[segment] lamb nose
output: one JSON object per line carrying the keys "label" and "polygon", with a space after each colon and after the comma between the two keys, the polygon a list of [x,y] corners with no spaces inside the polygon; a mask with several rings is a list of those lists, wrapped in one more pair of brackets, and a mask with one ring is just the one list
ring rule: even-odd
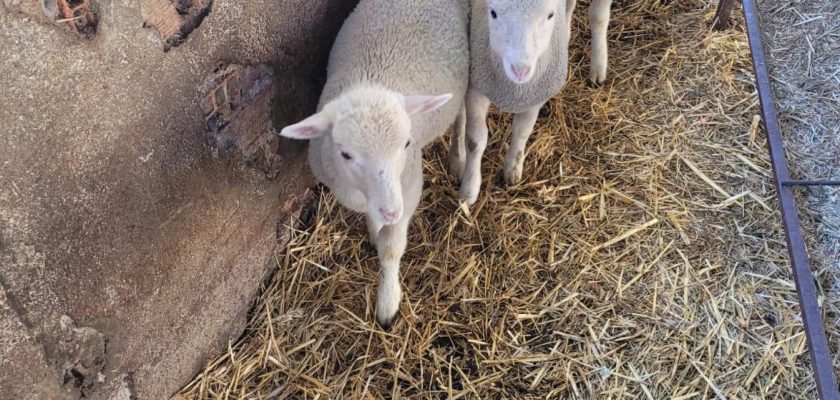
{"label": "lamb nose", "polygon": [[396,221],[400,216],[400,212],[398,211],[388,211],[383,208],[380,208],[379,210],[386,221]]}
{"label": "lamb nose", "polygon": [[514,65],[512,69],[514,73],[519,79],[523,79],[527,76],[530,71],[531,67],[528,65],[522,64],[518,64],[520,65]]}

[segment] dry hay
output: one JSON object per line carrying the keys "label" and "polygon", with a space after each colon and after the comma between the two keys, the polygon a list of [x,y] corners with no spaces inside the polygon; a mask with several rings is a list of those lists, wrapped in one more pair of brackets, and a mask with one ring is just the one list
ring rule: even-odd
{"label": "dry hay", "polygon": [[[789,3],[764,0],[760,2],[761,16],[765,32],[767,51],[771,56],[768,62],[779,109],[779,115],[792,176],[802,179],[840,178],[840,65],[838,59],[840,45],[840,2],[825,0],[801,0]],[[840,323],[840,187],[809,187],[796,190],[804,230],[817,284],[822,288],[825,323],[836,325]],[[840,343],[840,337],[829,332],[828,341]]]}
{"label": "dry hay", "polygon": [[457,206],[456,182],[446,174],[445,143],[436,143],[426,157],[427,187],[419,214],[413,222],[402,274],[405,292],[399,321],[386,333],[375,324],[374,310],[378,265],[361,217],[337,206],[330,194],[322,195],[313,227],[297,232],[278,262],[278,271],[256,306],[246,335],[183,390],[182,398],[486,398],[675,399],[738,398],[771,399],[814,398],[814,391],[794,289],[786,261],[763,137],[759,129],[748,48],[740,18],[731,32],[709,33],[714,10],[703,0],[682,0],[666,6],[655,0],[616,3],[610,36],[612,83],[597,90],[585,84],[589,58],[584,3],[578,11],[569,85],[551,104],[552,117],[541,119],[530,145],[523,184],[509,189],[499,183],[504,151],[510,135],[510,116],[491,115],[492,140],[485,158],[486,177],[478,203],[469,210]]}

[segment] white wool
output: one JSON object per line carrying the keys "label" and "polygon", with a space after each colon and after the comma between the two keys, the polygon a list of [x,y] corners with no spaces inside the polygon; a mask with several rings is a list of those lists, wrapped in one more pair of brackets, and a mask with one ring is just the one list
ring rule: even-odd
{"label": "white wool", "polygon": [[[504,177],[508,184],[515,185],[521,180],[527,141],[533,130],[540,108],[560,91],[566,83],[568,68],[568,50],[571,31],[571,21],[577,0],[471,0],[472,15],[470,33],[471,54],[470,83],[466,100],[466,140],[468,151],[462,152],[455,148],[450,154],[450,165],[464,165],[456,173],[461,179],[461,197],[472,205],[477,199],[481,183],[481,160],[488,138],[486,119],[490,105],[494,104],[502,111],[514,113],[512,134],[504,165]],[[606,30],[608,25],[611,0],[593,0],[589,13],[592,29],[593,47],[590,77],[596,84],[606,81],[607,59]],[[452,142],[464,141],[462,137]]]}
{"label": "white wool", "polygon": [[[398,312],[401,293],[399,281],[399,263],[406,246],[408,225],[422,194],[422,148],[441,135],[457,120],[456,127],[463,125],[463,102],[468,84],[469,62],[468,24],[469,6],[467,0],[362,0],[344,23],[331,52],[326,83],[317,114],[298,124],[285,128],[281,135],[299,138],[311,138],[309,162],[315,176],[328,187],[342,205],[366,214],[371,238],[377,248],[382,268],[377,304],[377,318],[382,325],[389,325]],[[389,216],[401,215],[398,220],[388,220]]]}
{"label": "white wool", "polygon": [[[557,94],[565,86],[568,69],[568,53],[571,19],[577,0],[561,0],[557,2],[556,15],[553,34],[547,50],[540,57],[533,77],[528,83],[522,84],[515,83],[508,79],[502,67],[501,58],[491,49],[489,39],[488,0],[471,0],[472,16],[470,31],[471,60],[470,73],[470,89],[475,90],[489,98],[502,112],[521,113],[534,106],[541,105]],[[592,46],[592,57],[590,78],[597,83],[603,83],[606,78],[607,56],[606,33],[610,15],[611,0],[593,0],[589,10],[589,19],[593,37]],[[494,0],[493,3],[502,4],[518,11],[526,11],[540,6],[541,0]]]}
{"label": "white wool", "polygon": [[[554,28],[550,43],[546,51],[539,58],[533,78],[525,84],[515,83],[508,78],[503,70],[501,57],[491,49],[489,35],[488,0],[472,0],[472,16],[470,34],[471,56],[470,79],[470,90],[474,90],[484,95],[503,112],[520,113],[532,107],[541,105],[559,92],[565,84],[568,70],[569,22],[566,17],[566,0],[557,1],[556,16],[553,20]],[[497,3],[507,3],[511,9],[526,10],[542,2],[530,0],[514,0],[500,1],[496,0]]]}

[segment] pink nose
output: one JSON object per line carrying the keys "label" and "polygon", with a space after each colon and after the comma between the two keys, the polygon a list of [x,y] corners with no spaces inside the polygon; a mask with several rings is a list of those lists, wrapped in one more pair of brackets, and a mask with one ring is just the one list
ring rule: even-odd
{"label": "pink nose", "polygon": [[394,223],[398,221],[401,216],[401,212],[399,211],[389,211],[382,208],[379,209],[379,210],[385,222],[390,223]]}
{"label": "pink nose", "polygon": [[524,64],[517,64],[511,66],[512,71],[516,77],[520,80],[524,80],[528,75],[531,70],[531,66]]}

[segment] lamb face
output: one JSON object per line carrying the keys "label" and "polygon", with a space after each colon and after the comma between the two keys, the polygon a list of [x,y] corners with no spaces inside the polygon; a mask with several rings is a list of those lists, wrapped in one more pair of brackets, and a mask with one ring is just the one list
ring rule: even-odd
{"label": "lamb face", "polygon": [[336,111],[332,133],[329,138],[333,150],[324,157],[330,157],[342,176],[349,180],[367,198],[367,214],[377,219],[383,225],[395,224],[402,217],[403,209],[402,188],[400,178],[405,166],[405,162],[411,141],[411,121],[400,99],[395,95],[382,95],[373,97],[369,93],[351,93],[345,100],[346,112]]}
{"label": "lamb face", "polygon": [[488,23],[489,44],[492,50],[501,59],[506,76],[513,82],[521,84],[529,82],[533,77],[541,57],[549,47],[557,24],[567,24],[565,13],[565,0],[487,0],[485,13]]}
{"label": "lamb face", "polygon": [[366,214],[380,225],[393,225],[403,217],[404,207],[401,177],[406,164],[407,157],[413,153],[411,116],[436,109],[446,103],[453,96],[407,96],[381,89],[359,88],[345,93],[326,105],[322,111],[299,123],[283,129],[280,135],[300,139],[323,137],[325,150],[321,155],[324,165],[332,165],[331,172],[335,179],[363,194],[366,200]]}

